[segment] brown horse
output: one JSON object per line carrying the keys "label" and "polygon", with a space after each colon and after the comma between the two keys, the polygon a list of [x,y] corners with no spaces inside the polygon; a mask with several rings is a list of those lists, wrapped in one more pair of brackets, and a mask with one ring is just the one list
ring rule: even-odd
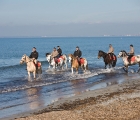
{"label": "brown horse", "polygon": [[98,59],[102,57],[103,57],[105,65],[105,70],[106,68],[106,66],[109,65],[109,67],[115,67],[116,65],[117,59],[116,55],[113,55],[113,60],[112,57],[111,58],[110,54],[108,54],[100,50],[99,49],[98,55]]}
{"label": "brown horse", "polygon": [[84,73],[88,68],[88,63],[86,59],[84,58],[80,58],[80,66],[78,61],[77,59],[73,54],[69,54],[68,56],[69,58],[69,62],[71,62],[71,70],[73,75],[73,68],[75,68],[77,73],[78,73],[79,66],[80,67],[84,70]]}

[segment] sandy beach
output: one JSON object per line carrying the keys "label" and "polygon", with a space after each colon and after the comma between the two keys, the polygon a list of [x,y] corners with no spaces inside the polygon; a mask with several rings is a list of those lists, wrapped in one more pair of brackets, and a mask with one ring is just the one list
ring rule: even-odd
{"label": "sandy beach", "polygon": [[68,98],[61,99],[55,102],[47,107],[40,110],[38,110],[33,113],[16,116],[15,117],[9,119],[24,120],[93,120],[125,120],[139,120],[140,118],[140,79],[136,79],[138,80],[129,80],[121,84],[113,85],[101,89],[90,91],[85,92],[81,94]]}

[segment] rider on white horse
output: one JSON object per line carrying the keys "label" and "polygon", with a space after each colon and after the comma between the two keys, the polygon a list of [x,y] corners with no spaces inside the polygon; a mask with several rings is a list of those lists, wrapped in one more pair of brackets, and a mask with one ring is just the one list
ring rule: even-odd
{"label": "rider on white horse", "polygon": [[61,46],[57,46],[58,55],[58,59],[61,55],[62,57],[62,49],[59,47]]}
{"label": "rider on white horse", "polygon": [[55,47],[54,48],[51,54],[51,59],[55,59],[53,60],[57,63],[55,64],[58,64],[57,61],[57,59],[59,54]]}
{"label": "rider on white horse", "polygon": [[130,46],[130,52],[127,54],[129,54],[128,61],[130,64],[131,60],[131,59],[134,55],[134,48],[132,44]]}
{"label": "rider on white horse", "polygon": [[30,58],[32,58],[35,64],[37,64],[38,54],[37,50],[36,52],[36,47],[34,47],[33,46],[32,51],[29,57]]}

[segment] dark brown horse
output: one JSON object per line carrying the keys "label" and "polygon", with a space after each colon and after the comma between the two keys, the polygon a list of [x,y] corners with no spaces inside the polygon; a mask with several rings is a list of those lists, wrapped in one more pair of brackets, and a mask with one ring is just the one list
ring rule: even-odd
{"label": "dark brown horse", "polygon": [[115,67],[116,65],[117,59],[116,55],[113,54],[113,57],[109,56],[111,55],[104,52],[101,50],[99,50],[98,55],[98,59],[102,57],[103,57],[105,65],[105,70],[106,68],[106,66],[109,65],[109,67]]}

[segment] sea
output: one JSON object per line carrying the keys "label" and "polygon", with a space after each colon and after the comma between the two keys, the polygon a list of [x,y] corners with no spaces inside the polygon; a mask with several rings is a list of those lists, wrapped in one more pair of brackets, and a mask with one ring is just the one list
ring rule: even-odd
{"label": "sea", "polygon": [[[115,84],[120,84],[129,79],[134,79],[139,78],[140,73],[136,73],[139,66],[137,65],[129,67],[129,72],[125,73],[122,68],[123,68],[123,63],[122,58],[117,58],[117,63],[115,68],[110,68],[104,69],[104,63],[102,58],[100,59],[97,58],[99,50],[104,50],[102,51],[107,52],[109,48],[109,44],[112,44],[115,50],[115,55],[118,55],[121,50],[126,50],[128,53],[130,49],[130,44],[133,44],[135,51],[135,55],[140,55],[140,37],[124,37],[119,37],[47,37],[25,38],[0,38],[0,49],[1,47],[0,54],[0,119],[8,117],[14,115],[32,111],[48,105],[56,101],[64,98],[73,96],[87,91],[104,88],[104,87]],[[78,73],[71,74],[71,65],[68,60],[68,68],[63,70],[59,69],[59,68],[55,70],[51,68],[48,68],[49,65],[46,59],[46,53],[52,52],[53,48],[59,46],[60,46],[64,54],[68,55],[69,54],[73,54],[78,45],[82,53],[82,57],[87,58],[89,70],[84,73],[80,68]],[[31,82],[29,80],[26,68],[26,64],[20,64],[21,57],[25,54],[29,56],[31,52],[33,47],[36,47],[39,54],[38,60],[42,63],[42,75],[38,75],[36,80],[34,80],[31,74]]]}

